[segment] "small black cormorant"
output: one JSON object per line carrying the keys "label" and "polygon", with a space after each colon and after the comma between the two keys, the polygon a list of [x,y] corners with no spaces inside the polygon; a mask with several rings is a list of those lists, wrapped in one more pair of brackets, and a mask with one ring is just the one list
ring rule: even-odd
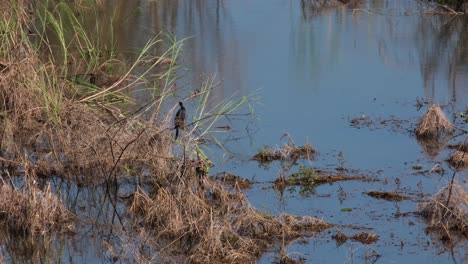
{"label": "small black cormorant", "polygon": [[179,129],[184,130],[185,128],[186,109],[185,108],[182,102],[179,102],[180,109],[177,112],[174,118],[174,129],[176,130],[175,139],[176,141],[179,135]]}

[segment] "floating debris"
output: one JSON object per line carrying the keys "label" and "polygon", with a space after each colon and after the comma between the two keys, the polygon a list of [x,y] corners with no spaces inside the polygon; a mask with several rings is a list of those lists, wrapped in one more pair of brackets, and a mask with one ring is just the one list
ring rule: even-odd
{"label": "floating debris", "polygon": [[293,145],[289,144],[285,144],[282,148],[274,149],[270,147],[263,149],[253,157],[253,160],[263,163],[269,163],[276,160],[289,160],[308,159],[308,160],[312,159],[316,151],[313,149],[311,144],[307,144],[301,147],[299,147],[294,144]]}
{"label": "floating debris", "polygon": [[333,235],[332,237],[336,242],[338,246],[342,245],[344,243],[349,239],[360,242],[364,244],[371,244],[376,242],[379,238],[379,236],[375,234],[366,232],[362,232],[358,234],[356,234],[352,236],[346,236],[342,231],[338,230],[337,234]]}
{"label": "floating debris", "polygon": [[355,118],[354,117],[351,121],[351,126],[352,126],[359,129],[362,128],[367,127],[373,124],[373,122],[370,118],[365,115],[362,115],[362,116]]}
{"label": "floating debris", "polygon": [[369,191],[371,192],[366,192],[364,193],[374,198],[387,200],[390,201],[396,201],[409,200],[410,198],[408,197],[395,192],[387,192],[373,191]]}
{"label": "floating debris", "polygon": [[350,237],[348,237],[352,240],[360,242],[364,244],[371,244],[376,242],[379,238],[379,236],[375,234],[365,232],[361,232],[361,233],[354,235]]}
{"label": "floating debris", "polygon": [[340,181],[360,180],[364,180],[368,179],[368,177],[361,175],[350,176],[342,174],[333,174],[329,173],[319,170],[315,170],[302,165],[299,168],[299,172],[292,174],[284,180],[287,185],[318,185],[328,183],[332,183]]}
{"label": "floating debris", "polygon": [[337,245],[337,246],[341,246],[343,244],[348,240],[348,236],[347,236],[342,232],[338,230],[337,234],[333,235],[332,238],[333,239],[336,241]]}
{"label": "floating debris", "polygon": [[386,129],[393,132],[398,133],[408,134],[412,133],[411,123],[414,123],[409,120],[402,120],[392,116],[386,119],[378,118],[371,118],[363,114],[362,116],[355,118],[350,121],[352,127],[359,129],[364,128],[368,128],[372,130],[381,129]]}
{"label": "floating debris", "polygon": [[319,232],[334,226],[332,224],[328,223],[323,220],[316,218],[308,216],[294,216],[286,214],[284,214],[280,216],[281,220],[290,227],[293,231],[300,232],[308,231]]}

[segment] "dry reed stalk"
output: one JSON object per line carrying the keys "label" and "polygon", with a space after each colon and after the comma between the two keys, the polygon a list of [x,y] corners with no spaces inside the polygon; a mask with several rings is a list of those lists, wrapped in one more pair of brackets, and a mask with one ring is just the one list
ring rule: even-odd
{"label": "dry reed stalk", "polygon": [[418,138],[424,138],[437,137],[449,134],[456,128],[453,125],[448,119],[442,110],[439,105],[432,105],[428,110],[422,117],[419,122],[415,131]]}

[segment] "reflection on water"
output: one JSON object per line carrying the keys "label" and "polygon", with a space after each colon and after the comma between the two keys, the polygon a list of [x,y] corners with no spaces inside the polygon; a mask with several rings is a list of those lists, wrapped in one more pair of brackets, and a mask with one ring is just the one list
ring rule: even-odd
{"label": "reflection on water", "polygon": [[[213,1],[207,4],[204,0],[186,1],[133,1],[105,0],[98,10],[82,11],[85,23],[92,27],[96,22],[93,16],[98,15],[98,23],[102,28],[99,38],[104,42],[113,42],[120,51],[137,51],[152,37],[163,30],[177,35],[178,39],[189,38],[185,43],[182,63],[180,87],[199,86],[207,76],[215,75],[223,81],[215,96],[219,99],[235,94],[248,95],[259,89],[271,90],[268,79],[281,83],[284,89],[294,86],[307,86],[321,82],[329,75],[353,81],[357,78],[372,78],[372,71],[367,71],[363,77],[350,75],[351,71],[336,70],[337,65],[347,64],[349,68],[356,67],[357,60],[369,60],[384,67],[387,72],[408,70],[418,73],[421,86],[414,89],[425,89],[423,95],[427,100],[445,104],[453,100],[458,102],[458,106],[466,105],[467,92],[462,84],[467,78],[467,34],[466,28],[468,20],[465,16],[428,15],[419,13],[425,8],[422,3],[408,0],[392,1],[352,1],[345,7],[324,1],[301,0],[297,2],[273,1]],[[309,89],[318,89],[316,84]],[[354,52],[357,56],[349,56]]]}
{"label": "reflection on water", "polygon": [[[428,166],[438,155],[431,149],[431,160],[426,160],[415,140],[405,135],[383,131],[358,130],[349,126],[349,119],[357,116],[413,118],[421,115],[414,105],[418,97],[444,105],[449,104],[447,111],[459,111],[468,105],[468,16],[422,15],[423,2],[407,0],[354,1],[345,7],[325,5],[327,1],[241,0],[230,1],[176,0],[142,1],[104,0],[98,10],[83,10],[80,16],[90,28],[96,26],[96,14],[103,33],[95,37],[105,43],[114,44],[122,56],[128,56],[128,51],[140,50],[148,40],[161,31],[169,31],[179,39],[188,38],[184,43],[184,53],[180,62],[177,99],[185,97],[190,90],[199,87],[207,77],[214,75],[221,81],[214,93],[213,104],[232,95],[249,95],[260,91],[261,98],[256,113],[260,120],[256,123],[258,130],[251,142],[235,142],[227,147],[238,153],[250,155],[265,145],[276,145],[286,130],[301,144],[308,141],[318,148],[322,157],[316,163],[322,166],[336,166],[337,162],[331,153],[343,152],[348,166],[372,170],[385,170],[383,177],[403,176],[406,162],[417,162]],[[337,201],[326,200],[317,195],[328,195],[333,198],[338,192],[332,187],[323,187],[311,190],[306,197],[294,196],[293,190],[278,202],[272,189],[247,193],[256,207],[292,213],[331,217],[338,222],[346,220],[347,216],[335,214],[341,207],[353,207],[352,219],[359,219],[359,224],[375,227],[385,236],[412,243],[428,243],[420,224],[408,234],[399,221],[375,223],[382,216],[392,219],[393,215],[376,216],[375,212],[383,208],[387,211],[414,211],[414,204],[404,202],[401,206],[369,202],[358,195],[366,188],[376,188],[370,183],[361,184],[348,183],[341,185]],[[100,237],[91,243],[92,235],[88,234],[68,240],[64,256],[88,262],[101,262]],[[215,153],[216,169],[233,171],[242,176],[265,182],[273,180],[277,169],[264,170],[251,163],[236,159],[224,165],[220,153]],[[98,221],[107,222],[114,212],[110,204],[105,209],[99,207],[107,197],[93,197],[91,192],[74,189],[71,193],[78,198],[78,203],[72,206],[80,215],[92,217],[104,210]],[[437,260],[446,263],[452,260],[430,253],[416,255],[409,253],[416,248],[408,246],[409,250],[391,248],[392,241],[386,240],[376,247],[385,262],[395,262],[412,259],[416,262]],[[318,262],[334,263],[346,261],[349,251],[318,244],[317,248],[328,250],[329,255],[301,246],[301,251],[313,252]],[[424,181],[424,193],[433,193],[442,183],[438,180],[410,175],[403,183],[416,185]],[[85,245],[89,251],[77,251]],[[240,126],[233,129],[238,131],[244,129]],[[348,199],[341,198],[346,191]]]}
{"label": "reflection on water", "polygon": [[[468,34],[466,30],[468,19],[464,16],[429,15],[419,14],[424,5],[414,1],[353,1],[346,7],[329,6],[328,1],[302,0],[298,3],[279,1],[213,1],[207,4],[204,0],[188,1],[131,1],[109,0],[96,12],[101,18],[100,22],[104,27],[102,38],[110,38],[111,28],[114,40],[121,52],[140,48],[155,34],[162,31],[172,32],[180,39],[190,37],[185,43],[183,65],[188,67],[183,84],[187,85],[202,82],[207,75],[216,74],[222,81],[219,97],[237,92],[247,95],[256,88],[265,87],[260,81],[272,64],[282,64],[280,70],[287,70],[295,77],[307,78],[307,82],[320,80],[320,74],[337,64],[345,63],[351,66],[354,62],[344,60],[347,53],[363,48],[389,69],[417,69],[423,82],[424,96],[431,100],[440,96],[443,101],[466,98],[462,83],[467,77],[467,49]],[[287,74],[281,71],[269,74]],[[268,53],[268,57],[260,57],[263,53]],[[112,17],[112,29],[108,22]],[[258,68],[253,66],[258,64],[265,66]],[[94,18],[87,21],[94,24]]]}

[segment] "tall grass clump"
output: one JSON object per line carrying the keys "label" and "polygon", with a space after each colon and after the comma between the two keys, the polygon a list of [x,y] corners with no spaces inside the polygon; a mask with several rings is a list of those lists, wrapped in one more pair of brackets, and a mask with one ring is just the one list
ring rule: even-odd
{"label": "tall grass clump", "polygon": [[432,105],[428,110],[421,118],[418,124],[415,132],[418,138],[428,138],[441,137],[450,133],[456,128],[453,125],[448,119],[442,110],[439,105]]}
{"label": "tall grass clump", "polygon": [[[48,1],[43,4],[38,3],[36,13],[36,37],[28,38],[27,27],[33,24],[21,2],[9,1],[1,19],[0,25],[8,34],[2,34],[1,53],[0,61],[4,66],[1,73],[0,94],[5,127],[2,141],[11,146],[5,151],[18,159],[22,154],[17,151],[23,147],[38,155],[37,168],[39,175],[59,174],[70,178],[97,182],[112,178],[129,167],[157,168],[158,174],[172,158],[170,141],[168,135],[167,124],[160,123],[155,126],[139,117],[142,112],[161,111],[153,106],[160,104],[171,92],[176,61],[180,51],[180,42],[174,40],[162,54],[156,56],[155,51],[163,46],[163,34],[157,34],[135,55],[135,59],[129,64],[116,58],[113,53],[103,51],[112,47],[112,43],[103,44],[90,36],[101,31],[100,26],[96,25],[94,32],[88,32],[70,8],[63,1],[55,5]],[[128,91],[145,86],[149,90],[159,94],[149,105],[136,114],[124,112],[125,107],[133,103],[127,95]],[[89,178],[77,175],[93,175]]]}

